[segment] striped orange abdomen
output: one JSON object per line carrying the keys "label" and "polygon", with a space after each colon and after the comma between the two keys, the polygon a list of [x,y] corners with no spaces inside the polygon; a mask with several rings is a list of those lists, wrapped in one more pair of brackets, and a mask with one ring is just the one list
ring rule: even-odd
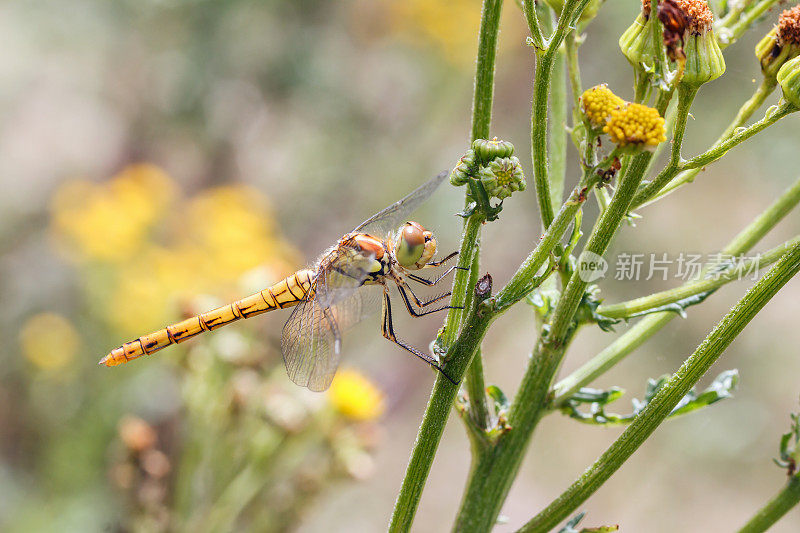
{"label": "striped orange abdomen", "polygon": [[295,306],[302,300],[310,290],[315,271],[305,269],[294,273],[264,290],[227,305],[190,318],[126,343],[107,354],[98,364],[108,366],[116,366],[145,355],[149,355],[170,345],[182,342],[203,332],[212,330],[243,318],[247,318],[270,311]]}

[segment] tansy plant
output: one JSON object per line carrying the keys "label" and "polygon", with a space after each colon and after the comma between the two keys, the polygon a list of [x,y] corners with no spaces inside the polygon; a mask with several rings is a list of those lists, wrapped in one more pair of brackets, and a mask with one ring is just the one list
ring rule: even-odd
{"label": "tansy plant", "polygon": [[[486,222],[504,224],[503,203],[514,201],[527,189],[522,167],[511,143],[492,134],[491,119],[501,0],[483,0],[478,49],[470,144],[450,172],[451,185],[465,188],[464,226],[451,308],[433,348],[456,385],[439,374],[433,388],[391,518],[390,531],[410,531],[451,408],[456,407],[471,442],[472,463],[452,530],[479,533],[493,529],[539,423],[546,415],[560,412],[585,424],[626,426],[623,433],[576,481],[529,520],[519,531],[577,531],[581,504],[600,488],[667,418],[683,415],[730,397],[739,377],[735,370],[724,371],[704,390],[695,386],[747,324],[800,268],[800,237],[795,237],[762,255],[760,264],[772,266],[741,298],[673,374],[651,379],[626,414],[611,413],[623,389],[593,389],[591,384],[691,306],[701,303],[754,264],[723,259],[748,253],[800,200],[799,180],[721,249],[718,259],[705,266],[695,279],[669,290],[618,303],[602,301],[594,273],[623,223],[634,218],[634,210],[663,201],[670,192],[692,182],[697,173],[752,137],[800,108],[800,7],[790,7],[777,16],[769,11],[778,0],[717,1],[710,5],[704,0],[643,0],[615,50],[604,40],[594,42],[626,57],[633,69],[630,87],[597,79],[586,89],[579,68],[579,53],[593,18],[604,11],[600,0],[517,1],[530,32],[527,43],[535,61],[531,118],[531,180],[541,219],[542,237],[508,281],[479,276],[481,232]],[[703,150],[682,146],[695,96],[704,86],[726,74],[724,51],[760,19],[772,16],[776,25],[758,44],[751,70],[763,81],[713,144]],[[493,356],[490,345],[482,348],[483,337],[496,318],[521,301],[533,307],[539,334],[531,354],[519,354],[527,366],[513,395],[486,384],[482,358]],[[763,531],[800,499],[795,465],[796,418],[792,434],[782,440],[781,462],[792,475],[777,504],[769,504],[742,531]],[[557,373],[582,330],[596,327],[608,332],[616,327],[624,332],[580,368],[556,381]],[[572,181],[566,176],[565,153],[570,139],[578,151],[580,175]],[[601,208],[595,220],[586,220],[582,206],[593,195]],[[582,531],[613,531],[616,526],[602,525]],[[750,117],[765,104],[770,105],[757,121]],[[573,98],[567,98],[565,76]],[[657,156],[666,148],[665,163]]]}

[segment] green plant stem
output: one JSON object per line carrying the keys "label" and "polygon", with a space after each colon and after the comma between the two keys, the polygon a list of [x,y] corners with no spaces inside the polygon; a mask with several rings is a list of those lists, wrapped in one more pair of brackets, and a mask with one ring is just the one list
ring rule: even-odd
{"label": "green plant stem", "polygon": [[[558,407],[582,387],[588,384],[614,366],[679,315],[666,311],[646,316],[608,346],[579,368],[556,384],[554,388],[552,406]],[[749,251],[790,212],[800,203],[800,177],[796,182],[780,195],[773,203],[738,234],[722,249],[721,256],[737,256]]]}
{"label": "green plant stem", "polygon": [[[742,105],[734,119],[716,141],[713,146],[716,146],[732,136],[737,129],[743,126],[756,110],[762,106],[764,101],[775,89],[777,82],[774,78],[767,78],[765,77],[752,96]],[[647,202],[649,204],[659,199],[685,184],[693,181],[696,176],[702,171],[702,168],[696,168],[681,172],[672,180],[656,195],[651,200]]]}
{"label": "green plant stem", "polygon": [[[441,376],[437,376],[395,505],[389,529],[393,531],[409,531],[450,410],[458,388]],[[471,288],[468,283],[479,266],[476,256],[479,248],[480,231],[484,220],[479,211],[466,219],[460,246],[458,264],[453,283],[451,307],[445,320],[444,330],[437,340],[437,344],[448,352],[442,366],[449,368],[454,365],[459,373],[449,373],[450,377],[460,380],[466,371],[479,344],[464,349],[457,341],[466,332],[459,333],[464,311],[473,307]],[[490,132],[498,36],[503,0],[484,0],[482,9],[473,101],[471,139],[488,138]]]}
{"label": "green plant stem", "polygon": [[[586,197],[586,190],[596,183],[596,178],[589,178],[586,188],[577,187],[529,256],[522,264],[509,283],[494,297],[490,298],[480,306],[480,311],[472,312],[466,319],[457,339],[451,346],[444,360],[443,368],[454,380],[460,380],[478,349],[490,322],[537,287],[545,278],[536,276],[551,255],[554,247],[558,243]],[[389,531],[407,531],[410,527],[426,480],[447,420],[447,414],[458,390],[450,381],[439,375],[434,385],[423,419],[395,508]],[[472,299],[472,308],[479,304]]]}
{"label": "green plant stem", "polygon": [[550,183],[551,205],[555,206],[562,205],[565,182],[567,146],[567,134],[566,130],[567,122],[566,71],[566,51],[559,51],[553,67],[550,96],[550,107],[552,115],[549,131],[550,151]]}
{"label": "green plant stem", "polygon": [[671,176],[675,174],[681,163],[681,151],[683,139],[691,106],[697,93],[697,88],[691,88],[681,84],[678,89],[678,100],[675,118],[675,123],[671,149],[670,158],[665,169],[661,172],[657,178],[645,186],[636,196],[633,201],[634,208],[640,205],[638,199],[642,197],[650,197],[656,194],[667,183],[666,176]]}
{"label": "green plant stem", "polygon": [[752,4],[754,0],[741,0],[735,3],[729,11],[723,17],[719,19],[715,25],[716,28],[720,29],[728,27],[734,24],[740,15]]}
{"label": "green plant stem", "polygon": [[732,136],[720,143],[714,145],[705,152],[688,160],[682,162],[676,166],[668,165],[660,172],[658,176],[637,194],[632,204],[632,208],[638,208],[649,201],[657,194],[682,171],[687,170],[701,168],[717,160],[726,154],[729,150],[745,141],[786,116],[799,109],[787,101],[782,101],[779,105],[769,109],[763,118],[746,128],[738,130]]}
{"label": "green plant stem", "polygon": [[[395,506],[389,530],[393,532],[410,530],[416,510],[454,400],[459,388],[439,372],[437,377],[420,426],[406,473]],[[478,283],[474,292],[473,304],[458,337],[450,349],[442,366],[445,373],[458,382],[463,378],[492,318],[491,314],[483,312],[481,304],[491,293],[491,278],[487,276]],[[489,282],[481,286],[487,277]]]}
{"label": "green plant stem", "polygon": [[[469,413],[472,421],[476,427],[482,430],[486,430],[489,426],[490,420],[485,390],[485,384],[482,359],[482,353],[480,347],[476,352],[468,369],[465,377],[465,381],[469,404]],[[476,285],[479,271],[479,255],[476,253],[473,263],[472,269],[470,275],[468,287],[473,287]]]}
{"label": "green plant stem", "polygon": [[[524,409],[516,401],[509,412],[508,421],[511,429],[500,437],[494,445],[486,450],[472,466],[454,530],[460,532],[481,532],[490,531],[495,522],[518,469],[522,455],[521,451],[526,449],[532,435],[532,431],[520,431],[520,424],[535,425],[545,410],[541,408]],[[541,383],[547,380],[549,375],[555,373],[567,343],[558,347],[538,343],[532,356],[537,362],[523,377],[517,396],[524,396],[531,406],[544,407],[546,399],[547,388],[541,387]],[[525,420],[533,415],[534,420]]]}
{"label": "green plant stem", "polygon": [[[644,171],[652,154],[645,152],[634,157],[627,171],[622,177],[618,187],[608,206],[603,212],[593,230],[581,255],[589,253],[603,256],[614,235],[618,229],[621,221],[627,212],[634,195],[642,179]],[[571,327],[572,320],[589,282],[582,280],[577,268],[572,275],[564,291],[554,312],[550,330],[547,336],[547,342],[559,345],[566,337],[567,330]]]}
{"label": "green plant stem", "polygon": [[712,147],[705,152],[686,161],[680,166],[680,170],[699,168],[717,160],[728,152],[732,148],[749,139],[769,126],[774,124],[786,116],[798,110],[794,105],[786,101],[782,101],[781,103],[773,108],[768,109],[765,117],[748,127],[740,130],[730,137],[718,145]]}
{"label": "green plant stem", "polygon": [[494,309],[497,314],[502,313],[527,295],[544,280],[536,277],[536,275],[551,255],[552,251],[561,239],[585,200],[589,190],[597,183],[597,179],[590,178],[575,188],[568,199],[562,206],[553,222],[542,237],[536,247],[523,262],[504,288],[493,298]]}
{"label": "green plant stem", "polygon": [[760,533],[767,530],[796,505],[800,502],[800,474],[796,474],[791,476],[783,488],[763,507],[739,530],[739,533]]}
{"label": "green plant stem", "polygon": [[[565,351],[575,329],[568,327],[587,284],[574,273],[555,311],[549,335],[537,344],[509,413],[508,419],[511,429],[499,437],[494,446],[489,448],[473,463],[455,527],[459,531],[488,531],[495,522],[523,458],[534,429],[541,417],[546,411],[547,397],[553,377],[561,363]],[[644,153],[635,157],[611,202],[596,226],[585,249],[602,255],[625,214],[651,154]],[[569,201],[561,209],[562,214],[569,206]]]}
{"label": "green plant stem", "polygon": [[762,0],[748,10],[740,17],[735,21],[731,20],[727,25],[721,26],[717,29],[719,45],[723,49],[737,41],[756,21],[781,0]]}
{"label": "green plant stem", "polygon": [[717,325],[694,352],[681,366],[669,381],[659,390],[651,401],[622,434],[597,460],[587,471],[545,509],[519,530],[522,532],[547,532],[568,516],[602,485],[641,445],[669,415],[682,398],[708,370],[750,321],[766,304],[800,269],[800,245],[796,245],[785,254],[743,297]]}
{"label": "green plant stem", "polygon": [[[579,104],[579,99],[583,91],[581,75],[578,56],[578,51],[581,43],[580,42],[581,37],[574,31],[565,40],[566,55],[568,75],[572,96],[573,109],[576,114],[580,113]],[[574,122],[576,126],[580,122],[580,118]]]}
{"label": "green plant stem", "polygon": [[[555,29],[544,50],[536,49],[538,54],[535,71],[531,123],[531,141],[535,188],[543,227],[547,228],[553,220],[554,212],[551,200],[550,184],[548,174],[547,133],[548,103],[553,67],[557,53],[565,37],[571,30],[571,23],[575,14],[580,15],[590,0],[566,0]],[[532,17],[527,14],[535,12],[534,0],[524,0],[523,9],[526,14],[526,20],[530,23]],[[536,29],[530,28],[532,36]]]}
{"label": "green plant stem", "polygon": [[776,261],[791,247],[800,242],[800,236],[795,238],[760,255],[741,262],[736,268],[727,270],[720,274],[715,278],[702,279],[688,283],[676,288],[655,293],[628,301],[615,304],[601,305],[596,309],[597,313],[610,318],[624,318],[629,317],[682,300],[689,297],[715,290],[730,282],[742,279],[742,277],[752,270],[770,265]]}
{"label": "green plant stem", "polygon": [[482,138],[489,138],[492,114],[494,82],[499,27],[502,9],[503,0],[485,0],[483,4],[481,19],[479,43],[474,88],[472,117],[471,140]]}
{"label": "green plant stem", "polygon": [[[457,531],[487,531],[493,526],[521,463],[534,430],[547,407],[547,398],[553,378],[559,367],[575,329],[569,326],[587,285],[574,273],[560,299],[553,316],[549,334],[538,342],[509,411],[508,421],[511,429],[505,433],[473,463],[461,504],[455,527]],[[620,184],[611,202],[598,221],[584,249],[602,255],[626,213],[652,154],[645,152],[634,157],[631,163],[620,179]],[[657,106],[661,114],[669,103],[672,93],[661,93]],[[583,182],[596,176],[596,171],[585,167]],[[560,214],[572,207],[568,200],[561,209]],[[604,161],[609,163],[611,155]]]}

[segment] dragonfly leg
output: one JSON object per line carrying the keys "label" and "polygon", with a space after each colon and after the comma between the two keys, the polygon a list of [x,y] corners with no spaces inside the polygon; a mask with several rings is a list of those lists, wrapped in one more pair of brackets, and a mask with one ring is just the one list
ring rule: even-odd
{"label": "dragonfly leg", "polygon": [[[416,310],[413,305],[406,291],[408,288],[398,284],[398,288],[409,314],[413,317],[420,317],[451,308],[451,306],[444,306],[430,310]],[[434,298],[434,300],[426,303],[433,303],[449,295],[449,294]],[[415,296],[415,300],[417,300],[419,308],[424,307]]]}
{"label": "dragonfly leg", "polygon": [[426,267],[434,267],[439,266],[445,263],[458,255],[459,251],[455,251],[438,261],[432,261],[428,263],[427,263]]}
{"label": "dragonfly leg", "polygon": [[452,266],[434,280],[430,280],[426,278],[410,273],[406,274],[408,278],[427,286],[432,286],[437,284],[454,270],[458,269],[469,270],[467,269],[456,266]]}
{"label": "dragonfly leg", "polygon": [[457,385],[459,384],[448,376],[438,363],[432,356],[428,355],[398,339],[395,334],[393,326],[391,304],[388,289],[384,286],[384,293],[382,311],[382,333],[385,338],[399,346],[425,362],[434,368],[447,378],[452,384]]}
{"label": "dragonfly leg", "polygon": [[[417,307],[422,308],[432,304],[441,300],[451,295],[450,291],[446,292],[434,297],[429,300],[424,301],[420,300],[414,292],[409,285],[402,285],[402,288],[406,290],[410,293],[413,300]],[[444,307],[441,309],[445,309],[449,307]],[[400,285],[397,286],[400,287]]]}

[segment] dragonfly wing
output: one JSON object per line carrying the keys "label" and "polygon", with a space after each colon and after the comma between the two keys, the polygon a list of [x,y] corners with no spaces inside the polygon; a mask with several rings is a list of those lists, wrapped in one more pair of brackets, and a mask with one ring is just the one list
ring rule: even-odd
{"label": "dragonfly wing", "polygon": [[410,214],[428,199],[438,188],[448,175],[447,171],[439,174],[400,200],[377,213],[356,227],[353,231],[380,234],[386,234],[397,229],[402,223],[406,222]]}
{"label": "dragonfly wing", "polygon": [[[375,301],[373,287],[364,287],[358,290],[338,290],[330,291],[320,299],[316,297],[304,301],[296,306],[283,328],[282,337],[282,351],[288,375],[293,382],[314,391],[324,391],[329,387],[340,361],[342,332],[353,326],[368,314]],[[322,301],[327,301],[328,305],[323,305]]]}
{"label": "dragonfly wing", "polygon": [[314,298],[297,305],[284,326],[282,333],[282,351],[288,375],[293,382],[314,391],[324,391],[329,387],[339,363],[341,335],[330,308],[323,308]]}

